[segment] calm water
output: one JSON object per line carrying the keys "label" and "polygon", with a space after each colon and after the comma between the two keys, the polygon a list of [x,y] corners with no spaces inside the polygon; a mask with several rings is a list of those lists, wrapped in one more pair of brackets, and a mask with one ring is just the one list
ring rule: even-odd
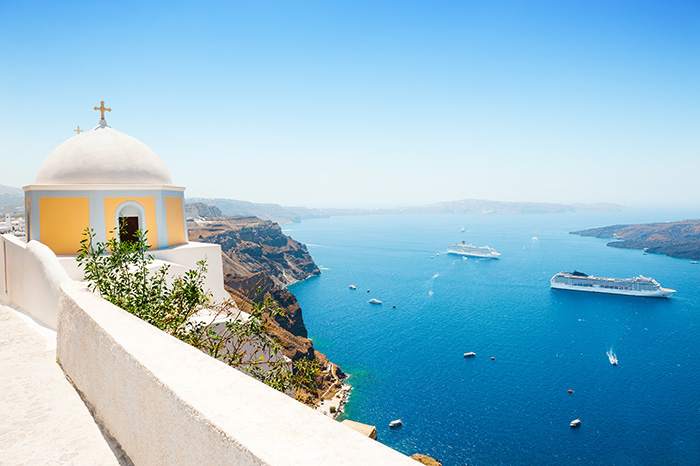
{"label": "calm water", "polygon": [[[700,267],[683,260],[606,247],[606,240],[569,235],[568,231],[611,224],[674,220],[699,216],[679,213],[647,214],[630,212],[545,215],[399,216],[340,217],[308,221],[284,228],[286,233],[307,245],[323,275],[289,287],[303,308],[305,322],[316,347],[350,374],[354,390],[346,409],[348,418],[377,426],[380,441],[404,453],[427,453],[446,465],[635,464],[700,464]],[[601,276],[629,277],[641,274],[654,277],[665,287],[679,290],[671,299],[636,298],[551,290],[548,281],[556,272],[576,270]],[[443,253],[447,246],[461,240],[494,247],[503,254],[500,260],[463,259]],[[612,347],[620,363],[612,367],[605,353]],[[388,423],[395,418],[403,418],[403,427],[389,430]],[[573,418],[583,419],[579,430],[568,427]],[[462,358],[468,350],[478,353],[474,359]],[[382,300],[381,306],[366,303],[371,298]]]}

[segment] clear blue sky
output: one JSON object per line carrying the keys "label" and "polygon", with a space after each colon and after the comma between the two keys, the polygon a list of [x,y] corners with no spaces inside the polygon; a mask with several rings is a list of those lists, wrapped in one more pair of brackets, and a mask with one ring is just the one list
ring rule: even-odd
{"label": "clear blue sky", "polygon": [[305,206],[399,206],[469,198],[563,202],[616,202],[628,205],[700,205],[700,1],[584,0],[580,1],[374,1],[33,2],[0,0],[0,185],[31,185],[42,160],[78,126],[91,129],[100,117],[92,108],[102,100],[114,110],[107,117],[110,125],[145,142],[166,162],[177,185],[187,186],[186,196],[220,197]]}

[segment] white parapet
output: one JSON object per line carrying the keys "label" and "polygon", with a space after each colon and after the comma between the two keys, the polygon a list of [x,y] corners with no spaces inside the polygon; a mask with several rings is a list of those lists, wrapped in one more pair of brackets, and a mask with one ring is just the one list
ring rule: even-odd
{"label": "white parapet", "polygon": [[207,272],[204,284],[204,288],[211,291],[213,300],[220,302],[231,298],[224,288],[221,247],[217,244],[194,242],[188,242],[188,243],[172,247],[150,251],[153,256],[157,259],[179,265],[187,269],[195,269],[198,261],[205,260],[207,265]]}
{"label": "white parapet", "polygon": [[36,241],[24,242],[18,239],[13,234],[0,235],[0,300],[20,308],[38,322],[54,330],[57,328],[57,313],[59,286],[61,282],[72,281],[58,261],[54,253],[45,245]]}
{"label": "white parapet", "polygon": [[[222,302],[230,298],[224,287],[221,247],[217,244],[193,242],[171,247],[147,251],[156,259],[153,270],[167,264],[171,267],[169,271],[172,276],[180,275],[189,270],[197,268],[197,261],[205,260],[207,265],[207,271],[204,283],[204,288],[212,293],[212,299],[216,302]],[[84,278],[83,271],[79,266],[74,255],[62,255],[57,258],[72,280],[82,281]]]}
{"label": "white parapet", "polygon": [[344,426],[189,346],[96,296],[78,282],[61,284],[58,330],[57,358],[63,369],[94,411],[96,417],[119,443],[135,465],[162,465],[220,464],[282,466],[287,465],[415,465],[413,460]]}

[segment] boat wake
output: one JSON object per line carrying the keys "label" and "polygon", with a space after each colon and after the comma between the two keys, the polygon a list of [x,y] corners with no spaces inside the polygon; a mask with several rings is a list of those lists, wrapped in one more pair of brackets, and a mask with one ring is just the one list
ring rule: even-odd
{"label": "boat wake", "polygon": [[608,356],[609,360],[612,365],[616,365],[618,364],[618,360],[616,355],[614,353],[612,348],[609,348],[611,349],[607,351],[606,354]]}

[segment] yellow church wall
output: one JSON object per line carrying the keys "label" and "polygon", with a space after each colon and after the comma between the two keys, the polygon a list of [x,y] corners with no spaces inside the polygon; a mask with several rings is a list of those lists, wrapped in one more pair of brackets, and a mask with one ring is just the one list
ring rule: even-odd
{"label": "yellow church wall", "polygon": [[105,209],[106,237],[108,241],[116,236],[114,232],[116,226],[115,221],[115,215],[118,207],[125,202],[130,201],[136,202],[144,209],[145,215],[145,228],[147,231],[147,238],[150,249],[158,249],[158,238],[156,218],[156,210],[155,197],[105,197],[104,200]]}
{"label": "yellow church wall", "polygon": [[39,202],[40,226],[39,224],[41,242],[51,248],[55,254],[60,255],[77,254],[84,230],[89,227],[89,199],[85,197],[40,197]]}
{"label": "yellow church wall", "polygon": [[183,209],[182,197],[164,196],[166,216],[166,225],[167,229],[168,247],[186,243]]}

